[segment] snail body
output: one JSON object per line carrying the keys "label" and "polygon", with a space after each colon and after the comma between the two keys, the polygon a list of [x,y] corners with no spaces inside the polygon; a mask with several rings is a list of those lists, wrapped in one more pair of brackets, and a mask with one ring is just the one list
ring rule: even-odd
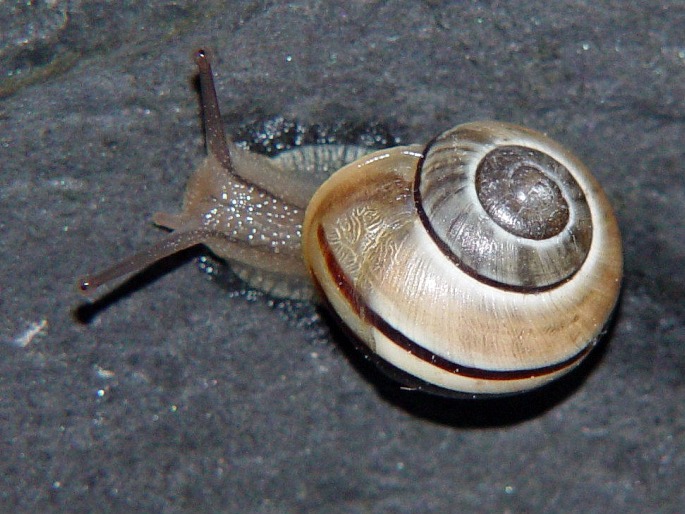
{"label": "snail body", "polygon": [[171,253],[196,244],[206,244],[214,254],[236,265],[272,292],[308,298],[312,289],[279,285],[300,283],[309,276],[329,305],[375,358],[413,383],[468,394],[504,394],[536,388],[576,367],[595,345],[618,299],[622,270],[621,242],[617,222],[604,192],[583,164],[570,152],[538,132],[499,122],[467,123],[444,132],[425,147],[417,145],[394,147],[361,156],[365,149],[328,148],[338,169],[317,191],[289,178],[282,163],[238,148],[224,136],[209,63],[203,52],[197,53],[209,155],[188,183],[181,214],[155,214],[154,222],[175,231],[159,243],[97,275],[81,280],[80,287],[86,294],[112,279],[136,271]]}

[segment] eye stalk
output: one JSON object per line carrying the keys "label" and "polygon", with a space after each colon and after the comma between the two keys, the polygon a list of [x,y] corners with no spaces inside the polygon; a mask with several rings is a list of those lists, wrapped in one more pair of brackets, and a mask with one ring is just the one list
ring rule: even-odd
{"label": "eye stalk", "polygon": [[[205,226],[189,226],[175,231],[163,239],[143,250],[120,261],[100,272],[82,277],[78,282],[78,290],[87,297],[92,297],[99,288],[111,282],[142,270],[154,263],[164,258],[193,246],[204,243],[221,235]],[[219,108],[210,62],[204,49],[198,49],[195,59],[199,72],[202,102],[202,108],[208,151],[217,159],[227,174],[232,174],[233,170],[230,153]],[[156,213],[155,219],[162,222],[166,219],[164,213]]]}
{"label": "eye stalk", "polygon": [[206,52],[204,49],[200,49],[196,52],[195,61],[198,67],[205,135],[208,153],[215,156],[218,161],[229,173],[233,173],[233,166],[218,102],[211,65]]}
{"label": "eye stalk", "polygon": [[99,288],[111,282],[133,273],[139,272],[157,261],[188,248],[203,243],[208,237],[207,229],[199,228],[200,229],[175,232],[147,248],[116,263],[103,271],[83,277],[78,282],[78,290],[87,297],[92,297]]}

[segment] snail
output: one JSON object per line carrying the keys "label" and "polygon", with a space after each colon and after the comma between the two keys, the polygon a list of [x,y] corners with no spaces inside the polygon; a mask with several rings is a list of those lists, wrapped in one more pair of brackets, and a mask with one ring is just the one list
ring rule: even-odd
{"label": "snail", "polygon": [[321,147],[312,155],[340,168],[316,190],[291,177],[284,166],[299,160],[291,156],[280,162],[239,148],[225,137],[209,61],[202,49],[197,54],[208,156],[189,180],[181,214],[155,214],[154,223],[174,230],[166,239],[102,272],[80,280],[79,289],[88,296],[105,283],[145,268],[154,261],[188,247],[203,243],[215,254],[243,270],[245,277],[274,291],[291,291],[293,296],[308,297],[312,289],[277,286],[281,283],[296,284],[310,278],[314,288],[383,369],[415,386],[468,395],[510,394],[539,387],[573,369],[586,357],[601,336],[617,302],[622,276],[621,239],[615,215],[601,186],[576,156],[539,132],[510,124],[490,121],[464,123],[437,136],[427,145],[398,146],[369,153],[343,146]]}

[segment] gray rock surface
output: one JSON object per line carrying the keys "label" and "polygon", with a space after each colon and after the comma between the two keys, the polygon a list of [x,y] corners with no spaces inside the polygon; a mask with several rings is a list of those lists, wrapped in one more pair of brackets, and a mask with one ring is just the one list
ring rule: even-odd
{"label": "gray rock surface", "polygon": [[[0,4],[0,224],[2,264],[0,271],[0,510],[8,512],[87,511],[320,513],[564,512],[682,512],[685,505],[685,272],[685,6],[682,1],[594,2],[333,2],[177,2],[114,3],[57,0],[46,2]],[[95,306],[85,306],[73,287],[76,278],[160,237],[149,221],[153,211],[177,209],[186,179],[204,153],[191,53],[200,44],[212,48],[222,110],[229,126],[278,114],[308,122],[385,121],[409,141],[421,142],[459,122],[492,117],[545,131],[580,154],[605,187],[616,208],[624,236],[626,273],[622,302],[606,344],[576,373],[550,388],[520,397],[470,403],[402,392],[356,356],[345,339],[313,307],[284,304],[253,294],[228,294],[197,272],[190,253],[163,263]]]}

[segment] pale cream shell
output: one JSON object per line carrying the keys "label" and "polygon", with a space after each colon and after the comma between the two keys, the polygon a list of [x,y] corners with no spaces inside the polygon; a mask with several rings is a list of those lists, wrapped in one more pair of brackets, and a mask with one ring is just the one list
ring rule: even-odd
{"label": "pale cream shell", "polygon": [[[552,289],[532,294],[504,290],[482,283],[463,272],[447,258],[428,235],[415,213],[413,194],[414,173],[422,157],[422,147],[414,146],[377,151],[343,168],[322,185],[307,208],[303,231],[304,258],[315,280],[338,315],[373,352],[396,367],[431,384],[451,390],[477,394],[508,393],[537,387],[570,370],[579,363],[598,339],[617,301],[622,273],[621,237],[615,217],[604,192],[588,171],[576,177],[590,205],[594,230],[591,248],[585,262],[572,279]],[[568,164],[570,169],[580,162],[567,151]]]}

